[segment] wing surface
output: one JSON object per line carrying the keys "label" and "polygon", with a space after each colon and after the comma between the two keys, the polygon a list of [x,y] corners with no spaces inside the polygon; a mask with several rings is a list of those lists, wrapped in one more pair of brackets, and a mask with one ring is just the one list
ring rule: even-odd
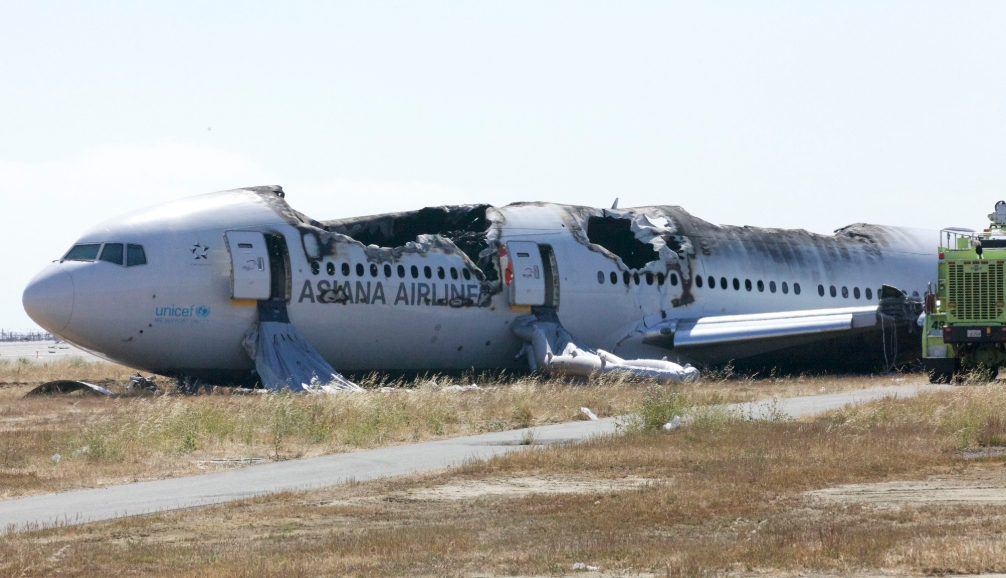
{"label": "wing surface", "polygon": [[808,310],[754,314],[705,317],[693,320],[670,320],[648,328],[643,339],[644,343],[668,349],[683,350],[705,348],[716,346],[755,344],[761,341],[772,342],[777,345],[796,339],[804,343],[827,338],[839,333],[878,326],[878,306],[856,307]]}

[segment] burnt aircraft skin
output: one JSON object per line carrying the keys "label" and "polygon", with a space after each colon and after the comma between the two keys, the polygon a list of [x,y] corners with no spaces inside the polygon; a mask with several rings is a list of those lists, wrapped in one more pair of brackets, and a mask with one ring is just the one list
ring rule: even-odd
{"label": "burnt aircraft skin", "polygon": [[[552,305],[565,328],[582,342],[623,357],[693,361],[687,354],[642,342],[646,330],[667,320],[875,305],[877,296],[866,299],[865,288],[875,293],[882,284],[923,292],[934,270],[936,234],[876,225],[852,225],[829,237],[804,231],[711,225],[674,206],[606,209],[539,203],[428,208],[422,211],[318,222],[290,208],[280,187],[254,187],[193,197],[138,212],[101,224],[76,243],[132,243],[146,249],[146,265],[131,267],[105,262],[58,261],[45,268],[25,291],[24,302],[29,315],[45,329],[112,361],[170,375],[200,376],[217,381],[248,381],[254,366],[239,342],[258,319],[255,304],[230,298],[235,261],[224,240],[226,231],[258,231],[286,246],[273,273],[272,298],[286,301],[290,320],[330,364],[340,371],[526,368],[526,361],[515,358],[523,346],[509,326],[530,308],[511,306],[504,272],[508,242],[533,241],[549,255]],[[416,236],[390,248],[360,241],[403,239]],[[830,295],[830,287],[848,287],[848,297]]]}

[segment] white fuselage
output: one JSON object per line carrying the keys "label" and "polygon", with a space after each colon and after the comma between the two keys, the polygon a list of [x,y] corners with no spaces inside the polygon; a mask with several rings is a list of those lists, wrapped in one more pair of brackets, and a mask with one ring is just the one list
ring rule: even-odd
{"label": "white fuselage", "polygon": [[[344,372],[375,370],[436,370],[525,366],[515,358],[522,345],[509,325],[528,308],[512,306],[505,282],[498,282],[487,302],[475,303],[491,283],[477,280],[475,264],[461,252],[427,247],[382,252],[341,235],[312,232],[318,227],[276,209],[286,202],[261,191],[236,190],[185,199],[108,221],[83,235],[78,243],[131,243],[144,247],[147,264],[129,267],[102,261],[59,261],[47,266],[25,291],[25,309],[44,328],[87,350],[124,365],[175,374],[213,370],[239,374],[255,367],[240,342],[259,317],[254,301],[232,299],[235,256],[224,240],[227,231],[259,232],[283,237],[288,251],[286,295],[290,320],[333,367]],[[491,247],[524,240],[551,247],[555,261],[557,311],[563,325],[582,342],[626,357],[661,358],[669,351],[641,343],[641,327],[667,319],[833,308],[876,303],[881,285],[888,284],[910,292],[924,292],[936,271],[936,233],[884,227],[869,228],[871,238],[819,236],[805,232],[712,226],[670,206],[610,211],[536,203],[489,209]],[[659,259],[633,270],[606,248],[586,241],[585,222],[590,217],[635,218],[644,213],[658,223],[654,230],[681,243],[674,252],[664,247]],[[323,296],[348,283],[350,290],[337,303]],[[444,294],[461,304],[453,307],[443,301]],[[319,251],[318,239],[329,244]]]}

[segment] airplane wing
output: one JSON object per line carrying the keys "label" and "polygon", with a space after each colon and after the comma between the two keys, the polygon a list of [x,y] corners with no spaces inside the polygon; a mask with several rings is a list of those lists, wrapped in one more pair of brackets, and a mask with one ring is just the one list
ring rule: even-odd
{"label": "airplane wing", "polygon": [[881,322],[877,306],[807,310],[756,314],[706,317],[690,320],[669,320],[647,328],[644,333],[643,343],[697,357],[720,357],[718,351],[728,347],[732,357],[741,357],[814,342],[845,334],[879,329]]}

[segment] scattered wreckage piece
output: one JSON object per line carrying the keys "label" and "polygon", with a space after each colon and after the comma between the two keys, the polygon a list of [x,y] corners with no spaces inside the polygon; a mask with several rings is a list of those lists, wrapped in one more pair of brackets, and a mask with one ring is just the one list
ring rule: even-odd
{"label": "scattered wreckage piece", "polygon": [[64,394],[80,391],[85,394],[100,395],[115,397],[115,395],[112,391],[97,385],[81,381],[65,380],[57,380],[45,383],[29,391],[25,396]]}
{"label": "scattered wreckage piece", "polygon": [[654,380],[660,383],[695,381],[699,376],[699,371],[690,365],[683,366],[664,360],[625,360],[603,350],[591,350],[580,344],[563,328],[553,311],[544,311],[520,317],[512,324],[512,331],[526,343],[520,353],[526,356],[532,371],[540,369],[547,374],[584,377],[608,374],[619,374]]}
{"label": "scattered wreckage piece", "polygon": [[158,388],[155,382],[155,376],[144,377],[139,372],[135,375],[129,377],[129,383],[126,388],[127,393],[134,394],[153,394],[157,392]]}
{"label": "scattered wreckage piece", "polygon": [[263,388],[275,392],[285,391],[317,393],[360,392],[362,388],[342,376],[324,360],[289,320],[284,303],[259,302],[259,321],[242,340],[242,345],[253,360]]}

